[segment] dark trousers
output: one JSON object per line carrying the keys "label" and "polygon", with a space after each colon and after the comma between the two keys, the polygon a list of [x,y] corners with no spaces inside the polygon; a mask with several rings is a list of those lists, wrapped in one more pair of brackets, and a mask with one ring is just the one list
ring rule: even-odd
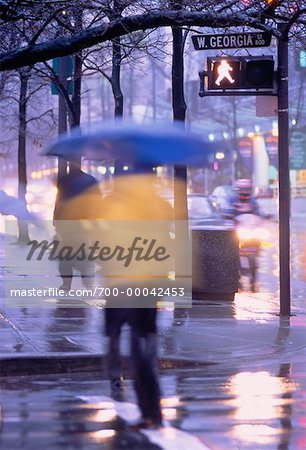
{"label": "dark trousers", "polygon": [[157,337],[155,333],[148,333],[146,337],[139,336],[136,332],[132,331],[131,340],[131,352],[134,368],[134,385],[138,403],[144,419],[150,419],[156,422],[161,422],[162,418],[160,404],[160,390],[157,363]]}
{"label": "dark trousers", "polygon": [[134,374],[134,386],[140,410],[144,419],[150,419],[156,422],[161,422],[160,391],[158,372],[156,321],[157,309],[147,308],[139,308],[135,309],[121,308],[109,308],[105,310],[106,329],[106,333],[109,337],[109,350],[108,354],[109,374],[111,380],[120,379],[121,375],[120,340],[121,328],[124,323],[128,323],[131,327],[131,356]]}

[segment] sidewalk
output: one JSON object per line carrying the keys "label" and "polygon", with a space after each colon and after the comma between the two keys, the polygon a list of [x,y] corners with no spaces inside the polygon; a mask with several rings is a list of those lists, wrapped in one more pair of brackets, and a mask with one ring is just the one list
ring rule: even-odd
{"label": "sidewalk", "polygon": [[[207,364],[248,364],[252,362],[276,359],[283,353],[293,358],[300,355],[301,349],[306,349],[306,338],[305,334],[306,314],[293,306],[292,312],[298,314],[289,320],[278,318],[278,303],[266,294],[237,294],[234,303],[212,301],[198,302],[190,309],[180,309],[159,312],[159,327],[161,367],[177,367]],[[16,375],[21,372],[25,374],[87,371],[92,369],[101,370],[104,366],[106,339],[103,334],[103,311],[92,307],[66,308],[54,306],[39,308],[14,308],[0,307],[0,323],[1,331],[0,358],[2,375]],[[128,329],[123,329],[122,350],[128,369]]]}

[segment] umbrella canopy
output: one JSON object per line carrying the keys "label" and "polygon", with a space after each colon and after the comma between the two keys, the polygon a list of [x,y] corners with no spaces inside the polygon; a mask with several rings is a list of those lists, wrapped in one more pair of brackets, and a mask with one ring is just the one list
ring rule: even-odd
{"label": "umbrella canopy", "polygon": [[89,159],[104,160],[109,159],[132,163],[155,164],[198,165],[206,165],[208,160],[208,156],[215,152],[217,148],[215,143],[205,142],[198,136],[185,131],[179,126],[174,126],[170,123],[168,126],[150,125],[140,125],[128,123],[112,123],[110,124],[104,124],[98,129],[82,134],[80,129],[73,130],[70,136],[60,137],[57,142],[52,145],[46,150],[45,154],[58,156],[67,159],[76,156],[85,156]]}

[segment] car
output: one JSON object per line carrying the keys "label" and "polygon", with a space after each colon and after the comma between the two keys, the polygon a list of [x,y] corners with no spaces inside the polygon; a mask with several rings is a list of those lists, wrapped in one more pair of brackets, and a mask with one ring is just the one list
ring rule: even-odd
{"label": "car", "polygon": [[230,208],[230,200],[232,193],[232,186],[230,185],[220,185],[215,188],[210,195],[209,198],[213,206],[222,214],[226,213]]}
{"label": "car", "polygon": [[202,194],[189,194],[187,198],[188,204],[188,211],[189,221],[192,229],[202,229],[223,230],[232,229],[233,225],[232,221],[225,220],[215,207],[213,205],[208,197]]}
{"label": "car", "polygon": [[[222,215],[213,205],[208,196],[201,193],[191,193],[187,195],[188,211],[188,216],[189,224],[191,229],[224,230],[233,229],[233,220],[226,220]],[[174,201],[173,194],[169,195],[163,195],[163,197],[169,202],[172,207],[174,207]]]}

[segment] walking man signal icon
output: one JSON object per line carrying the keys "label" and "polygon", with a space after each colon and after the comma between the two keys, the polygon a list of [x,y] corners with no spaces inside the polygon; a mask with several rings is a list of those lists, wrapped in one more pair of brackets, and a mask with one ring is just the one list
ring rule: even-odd
{"label": "walking man signal icon", "polygon": [[218,77],[215,83],[219,87],[222,80],[227,79],[231,84],[235,83],[235,81],[232,77],[230,73],[230,71],[233,71],[233,69],[228,63],[226,60],[222,60],[221,63],[217,69],[218,75]]}

